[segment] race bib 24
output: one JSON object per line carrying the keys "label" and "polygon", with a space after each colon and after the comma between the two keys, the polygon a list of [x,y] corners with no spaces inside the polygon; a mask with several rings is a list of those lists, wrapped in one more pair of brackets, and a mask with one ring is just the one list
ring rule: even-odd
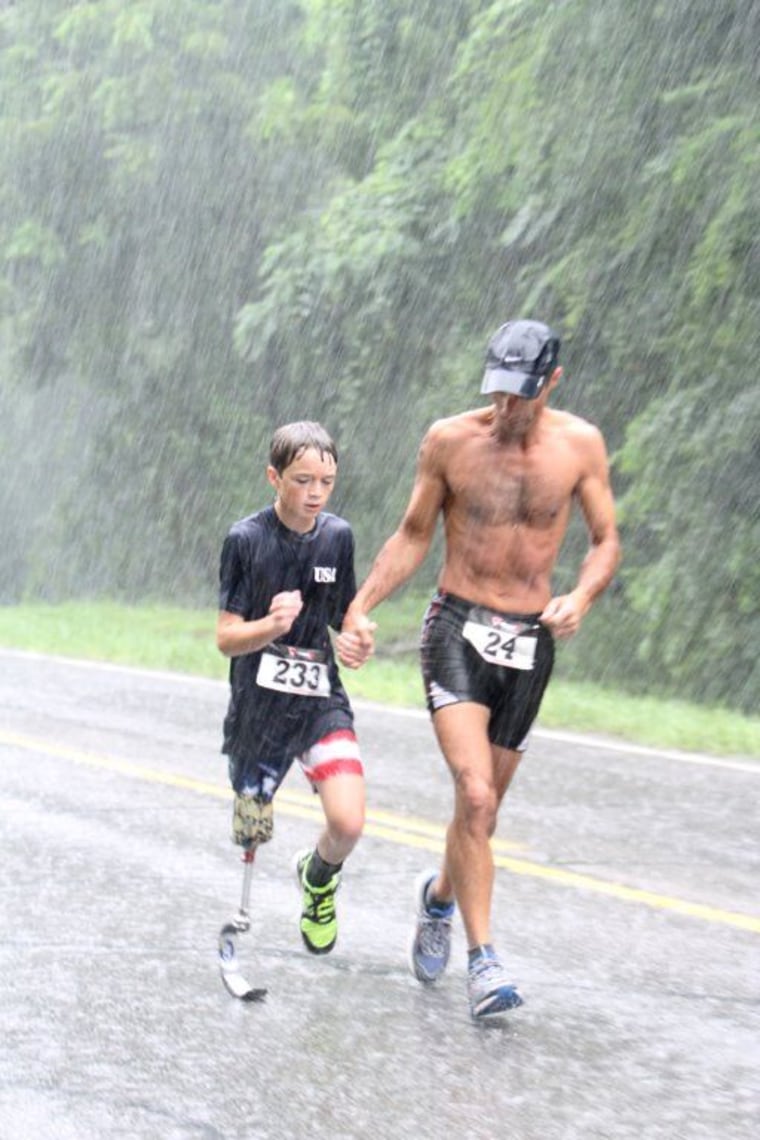
{"label": "race bib 24", "polygon": [[482,608],[473,608],[463,628],[463,636],[477,651],[484,660],[491,664],[522,670],[532,670],[534,666],[537,643],[536,633],[538,628],[536,624],[510,620]]}

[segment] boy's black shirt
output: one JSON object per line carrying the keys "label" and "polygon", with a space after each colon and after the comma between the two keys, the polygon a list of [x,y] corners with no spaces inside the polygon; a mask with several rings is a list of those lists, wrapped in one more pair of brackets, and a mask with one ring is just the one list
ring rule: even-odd
{"label": "boy's black shirt", "polygon": [[233,524],[224,542],[220,566],[219,608],[253,621],[267,615],[274,594],[300,589],[305,605],[289,632],[277,638],[278,643],[323,651],[328,662],[331,696],[326,698],[306,698],[275,692],[257,685],[255,679],[263,649],[230,659],[230,702],[224,725],[223,753],[241,756],[261,756],[266,750],[279,751],[293,739],[293,755],[307,748],[319,738],[330,709],[351,710],[341,683],[327,627],[339,630],[346,610],[355,593],[354,538],[348,522],[326,511],[318,514],[313,530],[304,535],[289,530],[279,519],[272,505]]}

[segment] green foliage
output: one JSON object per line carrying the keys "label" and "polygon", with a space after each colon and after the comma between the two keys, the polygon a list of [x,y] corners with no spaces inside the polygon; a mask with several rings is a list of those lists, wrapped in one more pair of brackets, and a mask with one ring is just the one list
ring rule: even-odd
{"label": "green foliage", "polygon": [[[757,493],[757,474],[760,458],[756,395],[749,386],[727,399],[725,379],[712,376],[690,389],[676,390],[651,404],[634,423],[620,457],[621,470],[636,474],[620,506],[625,529],[634,538],[624,576],[630,609],[639,617],[642,634],[636,653],[646,675],[667,676],[676,692],[709,700],[721,699],[729,689],[732,703],[749,711],[755,709],[760,677],[756,647],[760,631],[760,576],[757,559],[760,528]],[[658,455],[656,466],[649,458]]]}
{"label": "green foliage", "polygon": [[[262,503],[267,442],[278,421],[305,416],[325,419],[341,445],[341,476],[333,503],[355,524],[361,570],[400,515],[410,484],[418,440],[430,420],[476,403],[482,352],[491,330],[511,313],[545,316],[564,333],[562,404],[598,422],[611,445],[626,556],[619,581],[562,662],[569,674],[753,708],[757,703],[758,389],[754,382],[760,322],[757,77],[760,7],[752,0],[578,1],[544,0],[165,0],[30,0],[0,7],[0,381],[2,385],[0,598],[151,595],[205,602],[213,598],[219,542],[230,521]],[[571,586],[586,540],[574,524],[557,573],[557,587]],[[422,587],[436,574],[435,554],[419,576]]]}

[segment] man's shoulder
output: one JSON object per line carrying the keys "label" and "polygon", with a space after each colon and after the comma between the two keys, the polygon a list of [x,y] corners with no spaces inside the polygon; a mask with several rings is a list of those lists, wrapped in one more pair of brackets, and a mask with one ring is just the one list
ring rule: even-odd
{"label": "man's shoulder", "polygon": [[435,441],[455,441],[466,437],[481,430],[485,425],[489,424],[493,414],[488,406],[469,410],[436,420],[429,428],[427,434],[428,438]]}
{"label": "man's shoulder", "polygon": [[488,433],[492,416],[487,408],[466,411],[435,421],[428,429],[420,447],[420,461],[427,472],[437,472],[440,477],[447,478],[459,461],[463,451],[468,449],[474,441],[479,441]]}
{"label": "man's shoulder", "polygon": [[563,410],[551,409],[551,416],[548,420],[549,432],[545,438],[551,441],[553,454],[558,455],[563,451],[573,456],[580,469],[595,470],[608,463],[605,441],[601,431],[594,423],[580,416]]}
{"label": "man's shoulder", "polygon": [[545,412],[549,426],[554,430],[581,442],[601,439],[600,429],[592,422],[574,413],[561,409],[547,408]]}

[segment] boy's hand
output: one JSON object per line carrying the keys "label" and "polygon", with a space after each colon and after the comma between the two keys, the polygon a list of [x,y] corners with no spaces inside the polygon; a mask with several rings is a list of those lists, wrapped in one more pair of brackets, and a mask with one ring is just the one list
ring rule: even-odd
{"label": "boy's hand", "polygon": [[280,592],[273,597],[270,606],[269,613],[274,622],[276,635],[288,633],[303,607],[303,600],[300,590]]}

